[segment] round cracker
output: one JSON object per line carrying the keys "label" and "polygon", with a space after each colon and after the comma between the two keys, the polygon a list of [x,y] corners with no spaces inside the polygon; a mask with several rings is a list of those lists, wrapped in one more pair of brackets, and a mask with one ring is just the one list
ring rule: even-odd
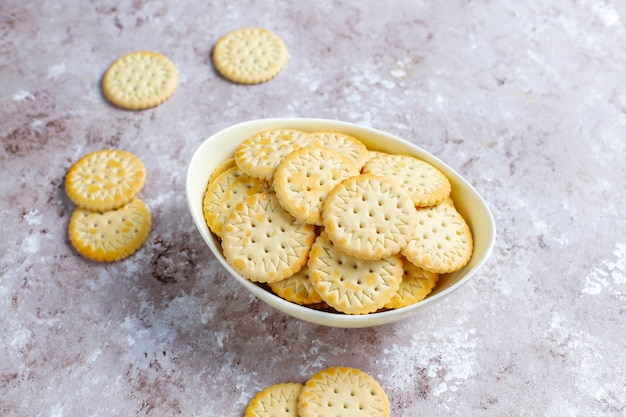
{"label": "round cracker", "polygon": [[314,140],[308,133],[294,129],[273,129],[258,133],[244,140],[237,148],[235,154],[235,159],[237,164],[241,170],[252,177],[261,179],[271,183],[276,169],[282,160],[290,153],[302,147],[308,146],[312,144]]}
{"label": "round cracker", "polygon": [[402,280],[403,272],[403,263],[400,255],[391,256],[378,260],[365,260],[348,255],[337,248],[328,238],[326,233],[322,232],[316,239],[312,247],[308,263],[310,281],[316,291],[327,304],[339,311],[348,314],[365,314],[374,312],[383,307],[397,291]]}
{"label": "round cracker", "polygon": [[369,174],[362,174],[342,181],[330,192],[324,202],[322,210],[323,223],[331,241],[343,251],[353,256],[365,259],[381,259],[399,253],[413,235],[416,223],[416,210],[411,199],[402,188],[390,179]]}
{"label": "round cracker", "polygon": [[281,383],[269,386],[256,394],[245,410],[244,417],[298,417],[298,398],[303,385],[299,383],[293,383]]}
{"label": "round cracker", "polygon": [[217,41],[213,50],[212,57],[215,67],[220,74],[229,80],[243,84],[256,84],[268,81],[280,73],[286,64],[288,55],[286,45],[280,37],[271,31],[256,27],[249,27],[236,30],[225,35]]}
{"label": "round cracker", "polygon": [[120,150],[110,150],[106,149],[90,153],[77,160],[68,171],[65,180],[65,191],[72,202],[78,206],[89,210],[102,211],[111,210],[122,206],[133,200],[143,187],[146,180],[146,170],[141,160],[131,153]]}
{"label": "round cracker", "polygon": [[105,73],[102,82],[102,89],[105,96],[112,103],[122,108],[136,110],[151,108],[159,105],[172,96],[178,86],[178,72],[172,61],[163,54],[146,51],[137,51],[125,55],[114,61]]}
{"label": "round cracker", "polygon": [[416,232],[402,252],[409,261],[425,270],[441,274],[453,272],[460,269],[470,261],[473,250],[473,240],[471,232],[465,220],[454,207],[446,203],[417,210],[417,220]]}
{"label": "round cracker", "polygon": [[369,160],[363,168],[363,173],[367,173],[384,176],[394,179],[412,198],[416,206],[429,206],[437,204],[444,200],[450,194],[451,188],[450,183],[446,176],[434,166],[417,158],[407,155],[402,155],[379,153],[377,156]]}
{"label": "round cracker", "polygon": [[151,230],[151,217],[148,208],[140,199],[136,198],[131,202],[119,208],[103,212],[92,211],[77,207],[71,216],[68,227],[68,232],[71,243],[80,254],[92,260],[102,262],[110,262],[125,259],[141,248],[147,239]]}
{"label": "round cracker", "polygon": [[360,170],[353,164],[349,158],[334,150],[321,147],[305,147],[297,150],[286,156],[276,169],[273,182],[273,187],[282,206],[297,219],[310,224],[322,226],[322,204],[327,195],[338,183],[347,178],[358,175]]}
{"label": "round cracker", "polygon": [[313,375],[305,384],[300,393],[298,401],[299,417],[318,417],[322,416],[345,417],[389,417],[391,412],[389,400],[386,393],[380,384],[371,376],[365,372],[355,368],[339,366],[324,369]]}
{"label": "round cracker", "polygon": [[298,221],[281,207],[274,192],[264,192],[252,195],[236,206],[225,220],[223,228],[222,245],[224,255],[229,264],[244,277],[254,282],[270,282],[277,281],[287,278],[300,270],[306,263],[311,246],[315,237],[315,230],[314,226]]}

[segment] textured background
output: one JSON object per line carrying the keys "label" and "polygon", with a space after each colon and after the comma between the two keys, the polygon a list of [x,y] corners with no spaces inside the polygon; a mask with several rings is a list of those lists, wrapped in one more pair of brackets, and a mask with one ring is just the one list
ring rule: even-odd
{"label": "textured background", "polygon": [[[304,381],[314,372],[331,365],[356,366],[375,376],[388,392],[394,416],[626,416],[625,353],[626,349],[626,163],[626,2],[585,0],[519,1],[515,0],[371,1],[243,1],[56,1],[2,0],[0,4],[0,209],[3,232],[0,241],[0,414],[10,416],[239,416],[258,389],[285,380]],[[203,139],[231,124],[264,117],[322,117],[354,122],[393,133],[427,149],[466,176],[492,206],[499,238],[489,263],[467,286],[411,319],[378,328],[349,330],[326,328],[289,318],[251,297],[226,275],[196,232],[185,204],[184,177],[189,158]],[[84,153],[108,147],[122,148],[139,156],[148,170],[148,182],[140,195],[152,211],[154,228],[143,250],[125,261],[101,266],[77,256],[67,241],[66,226],[73,207],[62,190],[65,171]],[[171,99],[155,109],[138,112],[115,109],[102,98],[99,82],[108,65],[121,54],[142,49],[168,54],[180,71],[180,87]],[[278,33],[289,46],[289,63],[276,79],[258,86],[237,86],[217,76],[210,61],[211,46],[224,33],[253,24]]]}

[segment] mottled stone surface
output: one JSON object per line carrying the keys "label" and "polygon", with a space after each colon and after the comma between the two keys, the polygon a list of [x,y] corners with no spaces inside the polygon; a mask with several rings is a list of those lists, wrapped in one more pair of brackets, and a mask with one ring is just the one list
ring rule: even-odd
{"label": "mottled stone surface", "polygon": [[[256,391],[277,381],[304,381],[314,372],[330,365],[356,366],[376,377],[389,393],[393,416],[626,416],[626,162],[626,2],[614,0],[505,0],[256,2],[252,1],[55,1],[1,0],[0,5],[0,199],[4,239],[0,240],[0,416],[239,416]],[[347,330],[321,327],[289,318],[251,297],[225,273],[196,232],[185,204],[184,178],[189,157],[206,137],[229,125],[263,117],[325,117],[367,125],[404,137],[438,156],[467,177],[491,205],[499,231],[496,247],[486,267],[467,285],[442,302],[405,321],[377,328]],[[154,228],[143,250],[123,262],[101,265],[80,258],[70,246],[65,228],[73,208],[62,189],[65,171],[84,153],[108,147],[121,148],[139,155],[148,170],[148,182],[140,195],[152,211]],[[121,54],[142,49],[168,54],[180,70],[180,85],[174,96],[160,107],[139,112],[116,109],[104,100],[98,83],[108,65]],[[261,26],[277,32],[289,46],[289,62],[278,78],[258,86],[235,85],[219,78],[210,62],[211,45],[226,32],[247,25]]]}

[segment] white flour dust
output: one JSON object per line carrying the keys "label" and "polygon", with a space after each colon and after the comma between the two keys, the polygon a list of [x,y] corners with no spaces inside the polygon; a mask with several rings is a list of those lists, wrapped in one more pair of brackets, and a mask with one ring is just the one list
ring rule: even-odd
{"label": "white flour dust", "polygon": [[595,267],[584,279],[583,286],[581,292],[585,294],[593,295],[597,295],[604,291],[608,291],[617,295],[622,299],[626,298],[623,289],[618,287],[626,284],[626,243],[618,243],[613,251],[614,258],[609,260],[603,260],[600,267]]}

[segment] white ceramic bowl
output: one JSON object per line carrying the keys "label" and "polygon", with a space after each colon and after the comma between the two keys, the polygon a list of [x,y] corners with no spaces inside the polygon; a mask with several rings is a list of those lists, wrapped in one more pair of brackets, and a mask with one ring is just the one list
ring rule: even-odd
{"label": "white ceramic bowl", "polygon": [[[186,193],[188,206],[196,226],[205,241],[217,259],[233,278],[254,295],[276,309],[294,317],[310,322],[333,327],[355,328],[376,326],[400,320],[416,314],[419,310],[440,300],[459,288],[473,277],[486,261],[494,246],[496,231],[492,214],[482,197],[463,177],[443,162],[421,148],[398,137],[378,130],[340,121],[320,119],[275,118],[250,121],[229,127],[215,134],[204,141],[195,152],[188,166],[186,182]],[[468,264],[460,270],[450,274],[442,275],[435,289],[425,300],[404,308],[363,315],[347,315],[315,310],[286,301],[238,274],[226,261],[222,253],[218,239],[210,232],[203,217],[202,201],[209,176],[216,167],[226,159],[234,154],[236,148],[242,141],[258,132],[276,128],[292,128],[310,132],[329,130],[344,132],[360,139],[371,149],[393,153],[413,155],[432,164],[442,171],[451,182],[453,199],[458,210],[466,220],[473,234],[474,246],[473,256]]]}

